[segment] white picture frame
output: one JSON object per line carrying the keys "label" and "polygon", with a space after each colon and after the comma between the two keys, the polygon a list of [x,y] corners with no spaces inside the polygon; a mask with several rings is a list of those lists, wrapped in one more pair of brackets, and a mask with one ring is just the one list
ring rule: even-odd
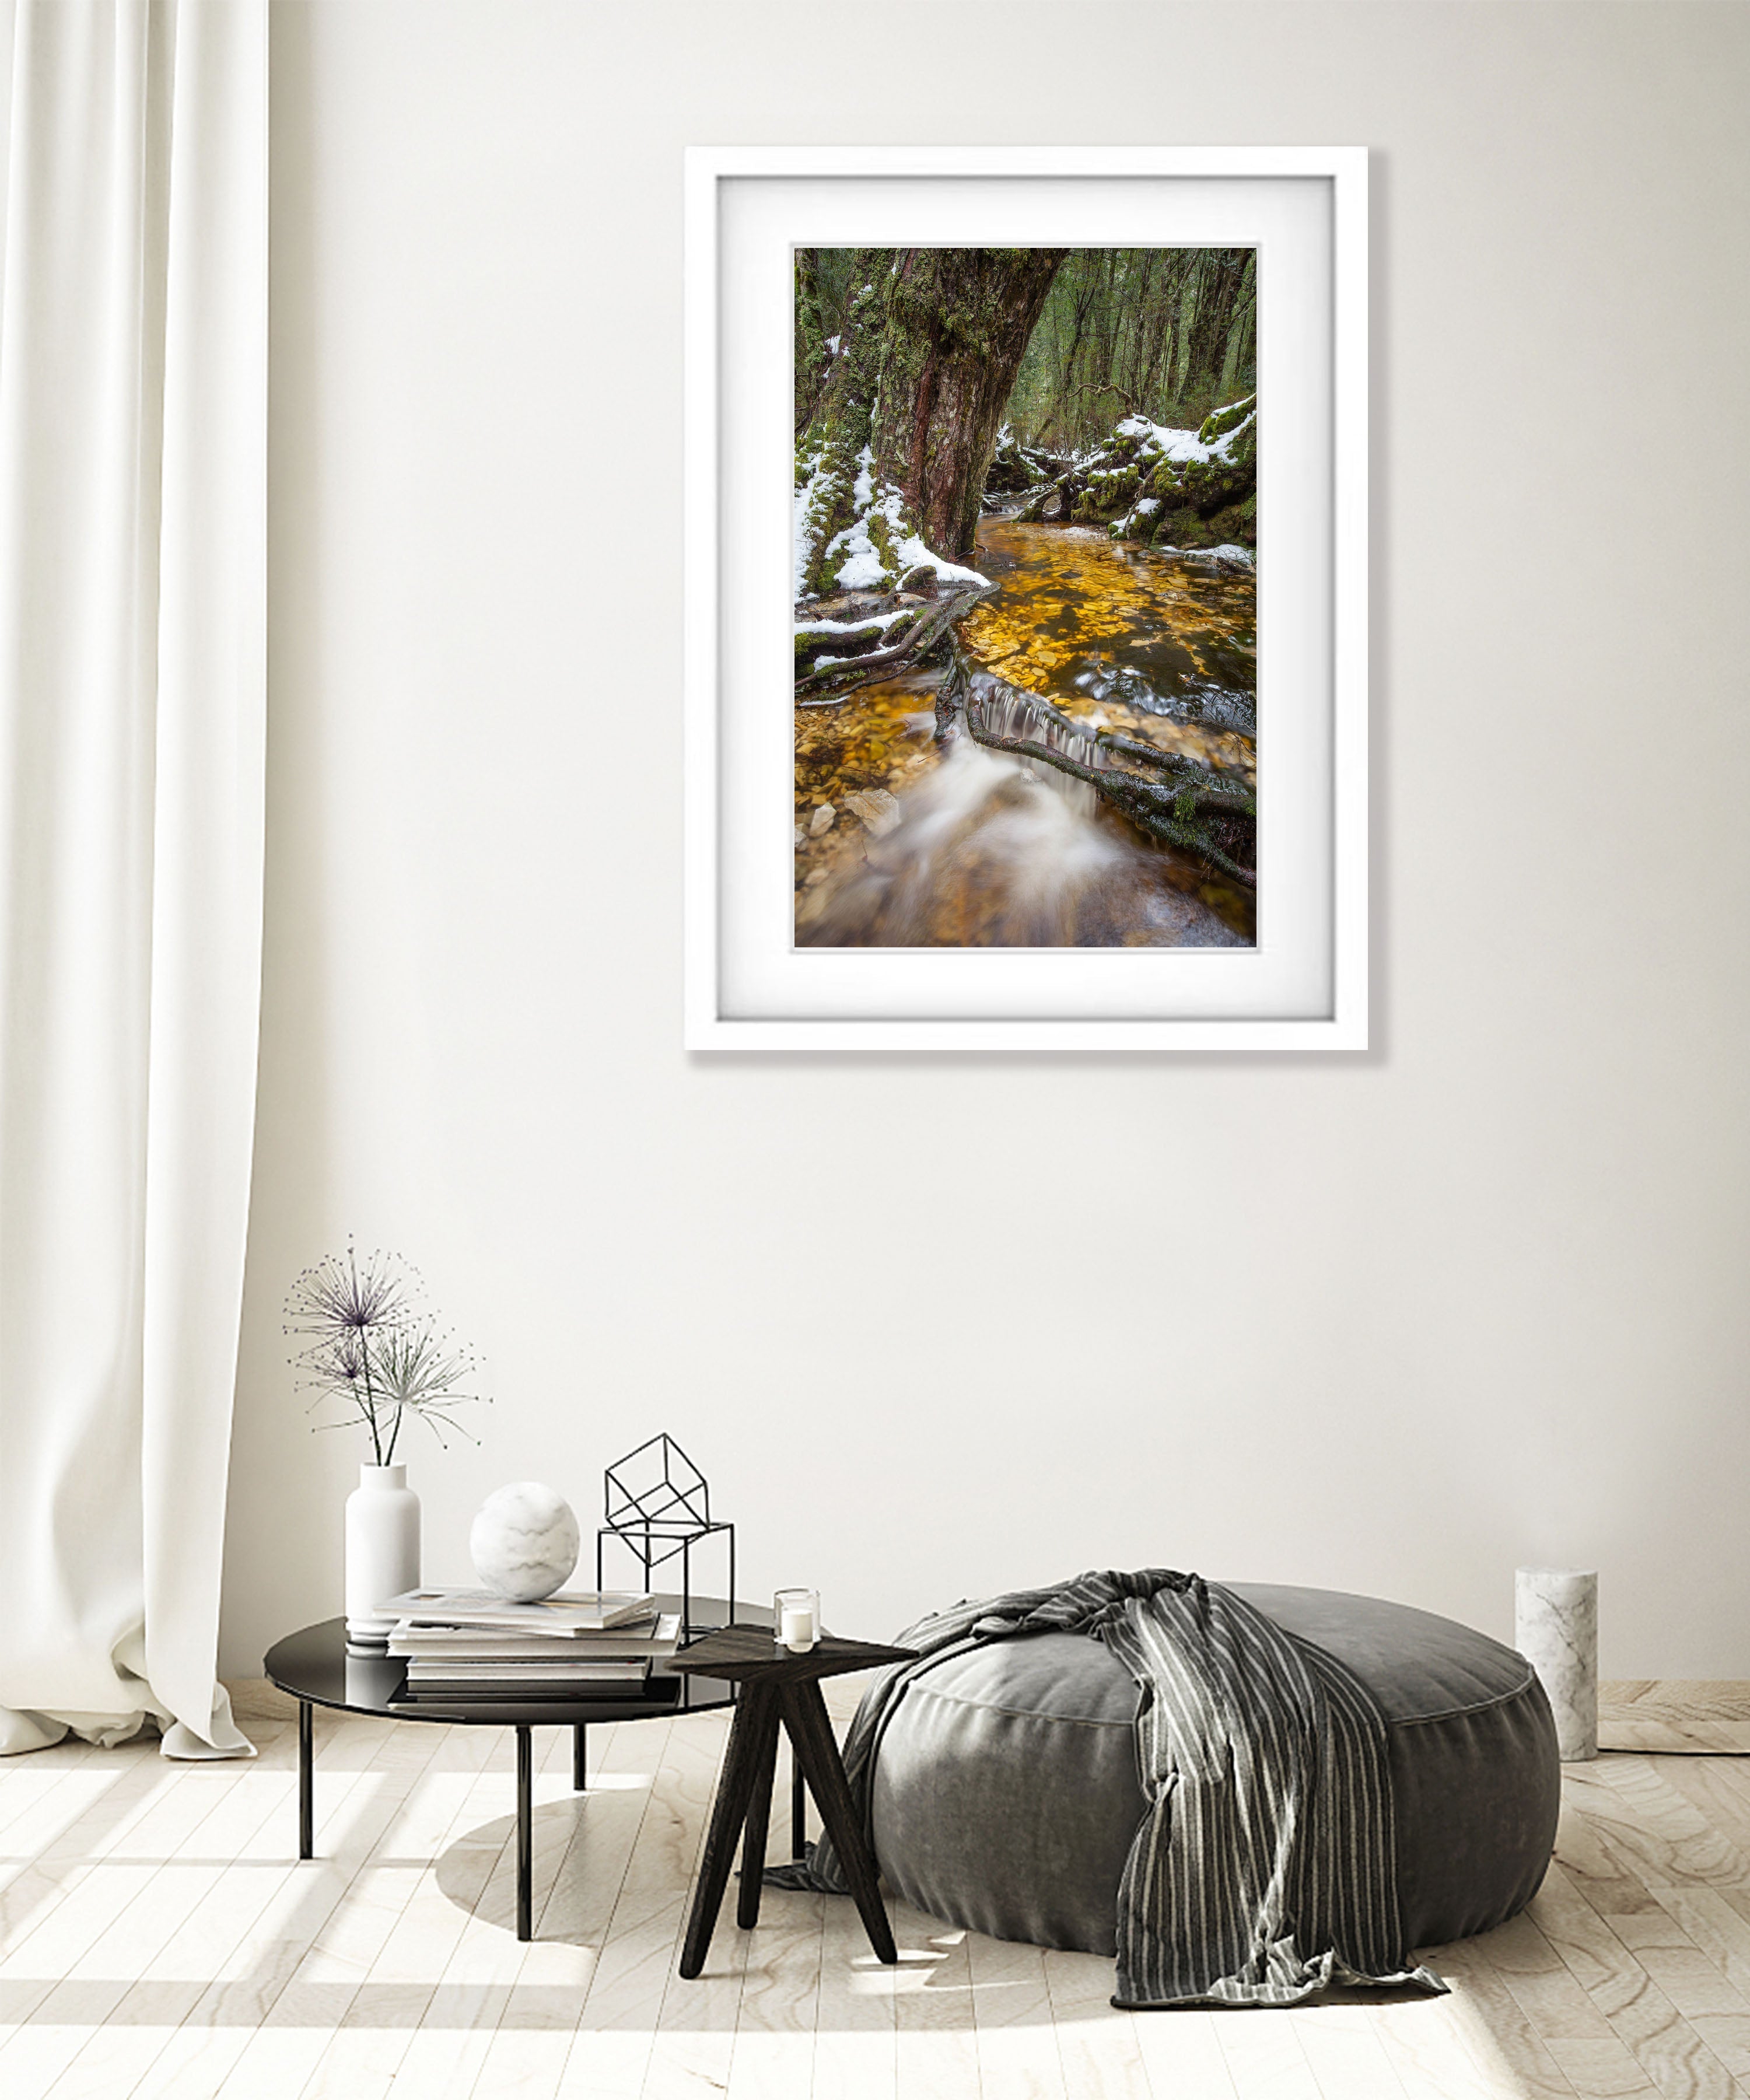
{"label": "white picture frame", "polygon": [[[694,148],[685,163],[685,1043],[689,1051],[1362,1051],[1368,1044],[1367,154],[1364,148]],[[787,568],[791,478],[778,432],[789,427],[790,253],[795,245],[1027,245],[1029,240],[1087,246],[1257,243],[1260,291],[1260,690],[1259,940],[1249,950],[797,950],[793,940],[790,782],[781,757],[790,739]]]}

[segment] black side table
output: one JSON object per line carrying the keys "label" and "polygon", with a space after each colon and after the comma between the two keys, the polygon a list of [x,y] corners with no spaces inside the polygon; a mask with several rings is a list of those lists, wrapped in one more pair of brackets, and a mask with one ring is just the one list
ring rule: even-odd
{"label": "black side table", "polygon": [[757,1923],[779,1723],[790,1736],[798,1772],[806,1781],[841,1864],[875,1952],[883,1964],[896,1963],[898,1956],[879,1890],[877,1871],[862,1834],[819,1686],[827,1677],[910,1660],[915,1651],[824,1636],[808,1652],[796,1654],[779,1645],[769,1629],[731,1625],[696,1642],[672,1659],[671,1670],[737,1684],[738,1696],[679,1965],[680,1975],[690,1979],[701,1974],[738,1842],[746,1831],[736,1922],[745,1930]]}
{"label": "black side table", "polygon": [[[512,1727],[516,1738],[517,1938],[527,1942],[533,1934],[532,1729],[538,1726],[569,1726],[573,1731],[573,1786],[585,1790],[587,1726],[706,1710],[728,1705],[735,1696],[734,1686],[697,1672],[685,1677],[672,1673],[672,1657],[659,1658],[637,1694],[519,1701],[510,1689],[439,1705],[405,1701],[405,1662],[383,1654],[355,1656],[346,1649],[343,1619],[336,1618],[303,1629],[275,1644],[265,1657],[264,1674],[299,1702],[299,1858],[312,1858],[315,1837],[313,1705],[424,1723]],[[692,1607],[729,1618],[758,1617],[760,1608],[725,1599],[692,1598]],[[666,1613],[682,1609],[682,1599],[666,1594],[657,1598],[657,1608]]]}

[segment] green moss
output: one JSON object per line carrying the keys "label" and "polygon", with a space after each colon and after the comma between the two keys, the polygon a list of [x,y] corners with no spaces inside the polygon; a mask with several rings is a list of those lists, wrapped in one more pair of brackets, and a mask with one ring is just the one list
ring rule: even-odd
{"label": "green moss", "polygon": [[841,633],[796,633],[794,637],[795,664],[799,673],[818,655],[853,656],[886,645],[887,639],[901,635],[910,620],[909,615],[885,629],[877,620],[860,623]]}
{"label": "green moss", "polygon": [[852,325],[857,316],[881,298],[882,274],[866,250],[857,258],[857,267],[869,273],[850,301],[844,339],[847,353],[838,360],[815,416],[797,448],[798,473],[821,469],[807,526],[812,552],[805,577],[805,588],[817,594],[831,590],[840,557],[828,558],[827,549],[835,537],[855,521],[854,489],[862,452],[870,443],[878,376],[874,346],[879,332]]}
{"label": "green moss", "polygon": [[1215,409],[1203,421],[1197,433],[1200,442],[1206,445],[1212,444],[1245,421],[1255,409],[1257,396],[1254,394],[1231,404]]}
{"label": "green moss", "polygon": [[815,250],[800,247],[796,252],[794,378],[796,420],[799,428],[810,417],[814,403],[829,372],[831,359],[827,347]]}
{"label": "green moss", "polygon": [[1172,462],[1163,458],[1157,464],[1149,479],[1147,492],[1165,503],[1170,503],[1182,495],[1182,485],[1178,470]]}
{"label": "green moss", "polygon": [[890,583],[897,577],[901,566],[893,532],[884,514],[877,510],[871,510],[865,522],[865,527],[871,545],[881,562],[884,580]]}
{"label": "green moss", "polygon": [[1256,496],[1240,503],[1228,505],[1215,512],[1206,523],[1214,536],[1211,544],[1235,543],[1251,546],[1256,543]]}

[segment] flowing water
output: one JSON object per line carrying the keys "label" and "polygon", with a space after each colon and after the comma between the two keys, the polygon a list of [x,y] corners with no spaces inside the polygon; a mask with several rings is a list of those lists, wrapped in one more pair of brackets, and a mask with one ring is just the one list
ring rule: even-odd
{"label": "flowing water", "polygon": [[[1253,895],[1197,858],[1148,840],[1090,788],[1043,763],[981,748],[958,721],[945,739],[937,737],[936,673],[917,674],[796,712],[796,941],[805,946],[1236,946],[1254,941]],[[1249,569],[1113,543],[1099,529],[1020,524],[992,517],[980,527],[978,565],[1002,590],[967,618],[961,630],[968,657],[1002,685],[980,679],[981,726],[1069,746],[1075,736],[1028,705],[1029,694],[1089,732],[1105,728],[1256,786],[1254,577]]]}

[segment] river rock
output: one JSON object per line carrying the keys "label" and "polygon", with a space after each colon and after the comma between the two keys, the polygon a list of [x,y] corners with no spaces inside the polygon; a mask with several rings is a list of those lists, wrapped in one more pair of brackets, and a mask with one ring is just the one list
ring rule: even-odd
{"label": "river rock", "polygon": [[887,789],[876,788],[852,792],[845,796],[846,804],[874,838],[883,838],[902,821],[902,813],[897,798]]}
{"label": "river rock", "polygon": [[809,825],[809,836],[820,837],[832,827],[835,819],[835,810],[833,805],[827,803],[820,805],[816,809]]}

